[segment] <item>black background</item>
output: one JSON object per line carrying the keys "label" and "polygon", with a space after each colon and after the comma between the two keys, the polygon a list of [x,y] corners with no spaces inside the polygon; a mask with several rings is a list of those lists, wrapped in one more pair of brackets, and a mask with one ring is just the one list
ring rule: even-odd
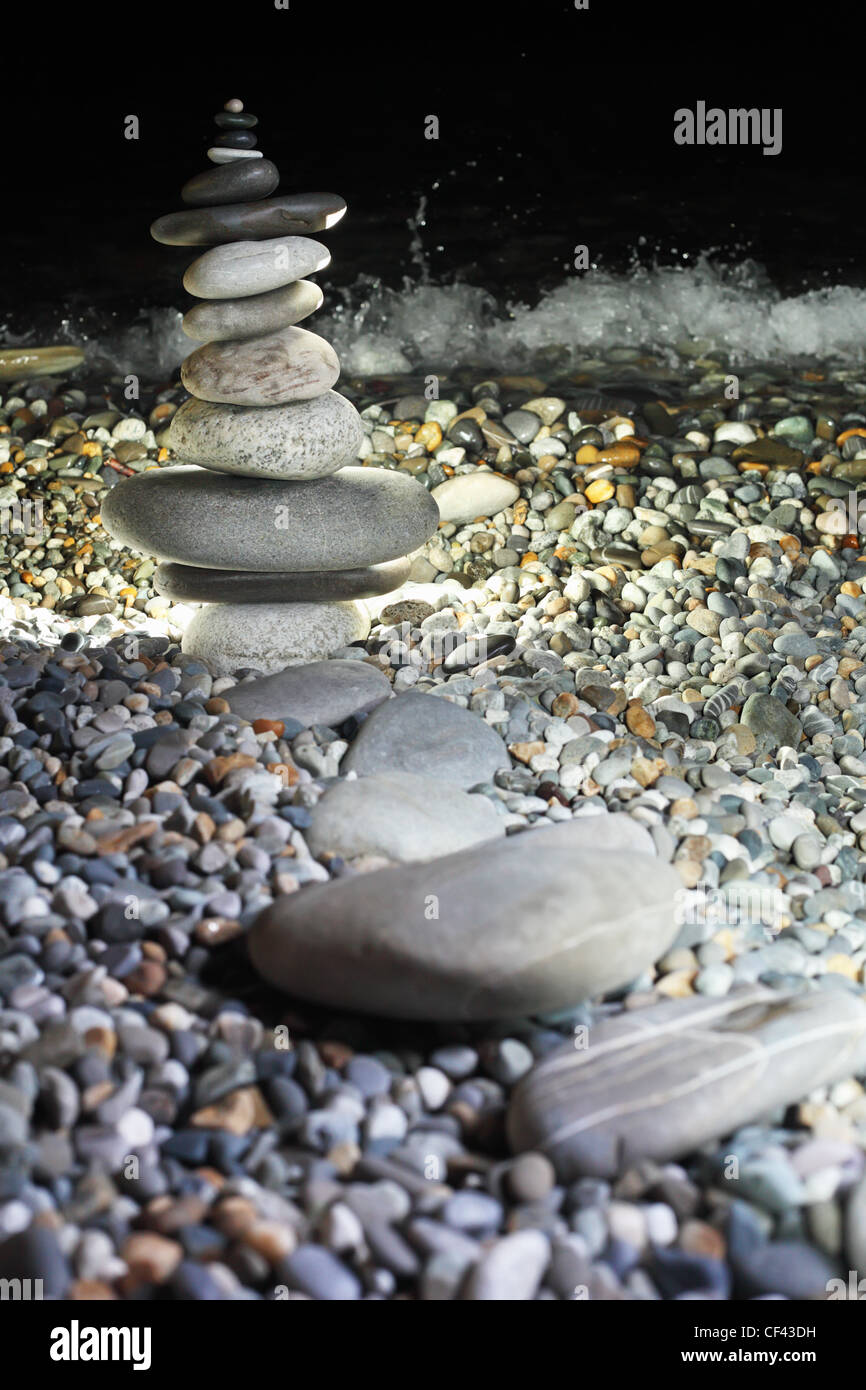
{"label": "black background", "polygon": [[[596,0],[579,12],[570,0],[538,0],[531,4],[414,3],[375,5],[292,0],[286,12],[263,0],[226,4],[31,6],[3,19],[6,87],[0,318],[10,336],[73,305],[125,313],[135,304],[182,304],[179,276],[196,252],[157,246],[147,235],[152,218],[180,207],[179,186],[205,167],[214,111],[235,94],[260,118],[259,146],[282,170],[281,190],[326,189],[342,193],[350,207],[345,221],[327,236],[333,257],[328,283],[348,286],[362,273],[395,285],[420,273],[407,222],[427,195],[424,258],[433,280],[461,277],[527,303],[564,278],[577,243],[587,244],[594,263],[619,270],[635,256],[668,264],[710,249],[728,261],[751,255],[785,291],[827,283],[864,284],[862,151],[866,108],[857,71],[858,13],[835,0],[809,11],[748,4],[622,4]],[[682,148],[673,143],[673,112],[702,98],[709,105],[783,108],[783,150],[773,158],[754,148]],[[139,117],[140,140],[124,139],[124,117]],[[439,141],[424,139],[425,116],[440,119]]]}

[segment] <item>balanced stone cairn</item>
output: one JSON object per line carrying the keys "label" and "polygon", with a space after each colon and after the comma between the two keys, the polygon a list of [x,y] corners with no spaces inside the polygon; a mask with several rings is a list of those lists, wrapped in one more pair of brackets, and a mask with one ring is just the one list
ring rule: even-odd
{"label": "balanced stone cairn", "polygon": [[322,292],[308,277],[330,262],[328,249],[309,235],[332,227],[345,213],[344,199],[328,192],[274,196],[279,170],[255,148],[257,119],[235,98],[215,117],[219,135],[207,155],[215,167],[188,180],[180,194],[188,209],[158,218],[150,232],[161,244],[211,246],[186,269],[183,286],[200,301],[185,314],[182,327],[200,345],[181,365],[182,382],[191,395],[172,418],[168,439],[182,466],[147,471],[116,484],[102,509],[103,523],[114,537],[134,550],[161,558],[154,585],[166,598],[201,606],[184,632],[183,649],[223,673],[250,666],[269,674],[293,663],[320,660],[367,635],[371,622],[363,599],[393,592],[410,573],[406,552],[418,549],[440,522],[437,504],[421,485],[403,473],[350,466],[362,439],[361,420],[352,404],[332,389],[340,371],[337,355],[325,339],[295,325],[321,307]]}

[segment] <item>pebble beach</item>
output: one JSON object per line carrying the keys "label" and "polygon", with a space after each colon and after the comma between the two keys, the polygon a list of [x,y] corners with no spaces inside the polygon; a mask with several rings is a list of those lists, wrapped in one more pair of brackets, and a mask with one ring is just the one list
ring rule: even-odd
{"label": "pebble beach", "polygon": [[232,669],[183,653],[180,639],[196,612],[174,567],[131,552],[105,531],[100,513],[117,482],[174,463],[167,429],[188,395],[177,381],[142,383],[140,400],[125,400],[122,380],[90,381],[86,366],[0,384],[0,1279],[41,1277],[48,1297],[88,1300],[639,1300],[851,1297],[849,1271],[866,1271],[866,577],[857,499],[866,471],[863,368],[833,364],[738,363],[700,343],[663,357],[615,345],[557,377],[462,368],[340,381],[364,424],[354,467],[415,478],[438,504],[438,531],[408,556],[397,590],[366,598],[370,634],[305,667]]}

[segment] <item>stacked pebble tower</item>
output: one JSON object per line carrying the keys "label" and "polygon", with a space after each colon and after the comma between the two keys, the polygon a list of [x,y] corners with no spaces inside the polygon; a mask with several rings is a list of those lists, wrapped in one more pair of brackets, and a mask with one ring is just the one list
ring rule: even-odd
{"label": "stacked pebble tower", "polygon": [[117,484],[102,510],[104,525],[123,544],[161,560],[154,582],[162,594],[180,602],[201,605],[184,634],[183,649],[225,673],[247,666],[269,673],[299,662],[318,660],[367,635],[370,623],[363,599],[392,592],[405,582],[410,568],[405,556],[432,535],[440,519],[436,503],[421,485],[403,473],[351,466],[362,438],[361,420],[351,403],[332,389],[339,375],[339,358],[326,340],[296,325],[320,307],[323,293],[306,278],[329,264],[329,251],[309,235],[332,227],[346,211],[338,195],[319,193],[274,196],[279,170],[256,149],[255,118],[235,98],[215,117],[219,135],[207,154],[215,167],[190,179],[180,193],[187,210],[158,218],[151,234],[163,244],[211,246],[186,269],[183,286],[200,301],[182,319],[185,334],[201,344],[181,365],[182,381],[191,396],[173,416],[168,440],[181,466],[147,471]]}

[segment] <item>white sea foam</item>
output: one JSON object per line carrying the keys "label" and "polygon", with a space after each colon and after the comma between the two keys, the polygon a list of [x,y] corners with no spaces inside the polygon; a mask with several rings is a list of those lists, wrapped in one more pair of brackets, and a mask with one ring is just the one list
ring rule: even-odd
{"label": "white sea foam", "polygon": [[[753,260],[724,266],[705,256],[689,266],[636,268],[620,274],[599,269],[570,279],[542,296],[535,306],[497,300],[489,290],[463,283],[433,285],[424,278],[395,290],[367,277],[340,293],[337,302],[308,325],[336,346],[345,375],[365,376],[472,364],[505,370],[564,370],[618,345],[652,350],[674,364],[678,345],[697,342],[720,351],[732,362],[823,360],[852,365],[866,361],[866,290],[839,284],[783,296]],[[59,338],[84,344],[91,364],[144,378],[169,377],[193,345],[180,330],[181,310],[151,308],[130,324],[94,327],[74,318],[65,320]]]}

